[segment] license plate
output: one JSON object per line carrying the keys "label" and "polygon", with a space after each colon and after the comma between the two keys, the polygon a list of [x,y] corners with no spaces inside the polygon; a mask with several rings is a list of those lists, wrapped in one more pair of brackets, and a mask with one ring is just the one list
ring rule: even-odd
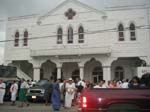
{"label": "license plate", "polygon": [[32,99],[36,99],[36,96],[32,96]]}

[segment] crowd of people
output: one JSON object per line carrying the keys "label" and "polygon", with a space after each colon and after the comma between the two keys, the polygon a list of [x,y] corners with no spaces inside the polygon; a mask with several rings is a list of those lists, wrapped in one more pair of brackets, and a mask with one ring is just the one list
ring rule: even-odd
{"label": "crowd of people", "polygon": [[[47,105],[49,101],[48,100],[48,99],[52,100],[50,101],[54,110],[60,110],[61,106],[62,106],[65,108],[70,108],[74,105],[77,105],[78,101],[79,101],[81,92],[84,90],[85,90],[93,88],[120,88],[118,89],[125,88],[130,88],[134,89],[143,88],[147,86],[149,86],[150,82],[145,82],[136,76],[132,78],[132,80],[127,79],[119,80],[111,80],[106,83],[105,80],[100,80],[99,83],[95,84],[91,83],[93,82],[87,80],[87,81],[79,79],[75,80],[75,81],[71,78],[70,78],[67,80],[60,80],[62,79],[55,80],[51,79],[48,83],[50,84],[45,85],[45,91],[44,95],[45,99],[45,105]],[[17,94],[19,97],[20,104],[19,107],[23,107],[24,105],[29,106],[29,104],[27,100],[26,94],[29,87],[32,86],[30,82],[29,84],[29,81],[25,81],[24,79],[21,79],[21,84],[19,85],[15,82],[17,81],[13,81],[10,88],[12,105],[15,105]],[[6,85],[5,84],[1,79],[0,81],[0,104],[3,104],[3,97],[4,99]],[[146,79],[147,81],[147,78]],[[49,98],[50,97],[52,98]]]}
{"label": "crowd of people", "polygon": [[77,105],[80,99],[80,96],[83,90],[86,90],[94,88],[119,88],[119,89],[123,88],[128,89],[126,88],[136,89],[145,88],[149,86],[150,84],[150,80],[147,78],[143,79],[145,80],[139,78],[136,76],[131,79],[132,80],[127,79],[119,80],[114,80],[108,81],[107,85],[105,81],[106,80],[100,80],[99,83],[95,84],[90,81],[87,80],[87,81],[79,79],[75,80],[75,81],[71,78],[70,78],[67,80],[63,80],[59,79],[56,81],[50,81],[52,89],[51,92],[52,90],[51,100],[52,106],[54,110],[59,110],[62,105],[65,108],[70,108],[75,105]]}
{"label": "crowd of people", "polygon": [[[15,81],[17,80],[13,80],[9,89],[10,89],[11,95],[11,99],[12,105],[11,103],[12,106],[15,105],[16,99],[18,95],[20,103],[19,107],[23,107],[23,104],[26,103],[28,107],[29,105],[29,103],[27,101],[26,94],[29,87],[29,84],[23,79],[21,79],[19,85],[18,82]],[[5,84],[1,78],[0,81],[0,105],[4,104],[3,103],[4,98],[6,91],[6,82]]]}

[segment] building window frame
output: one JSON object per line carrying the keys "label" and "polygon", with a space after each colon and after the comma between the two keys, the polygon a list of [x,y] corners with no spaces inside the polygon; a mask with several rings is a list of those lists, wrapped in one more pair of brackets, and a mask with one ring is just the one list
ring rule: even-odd
{"label": "building window frame", "polygon": [[132,41],[136,41],[136,31],[135,24],[133,23],[131,23],[129,27],[130,31],[130,40]]}
{"label": "building window frame", "polygon": [[122,80],[124,78],[124,74],[125,72],[123,67],[121,66],[117,66],[115,67],[114,76],[115,74],[115,79],[120,80]]}
{"label": "building window frame", "polygon": [[78,43],[84,43],[84,30],[83,26],[80,26],[78,30]]}
{"label": "building window frame", "polygon": [[14,46],[17,47],[19,46],[19,40],[20,34],[18,30],[15,32],[15,33]]}
{"label": "building window frame", "polygon": [[29,34],[27,30],[25,30],[24,33],[23,37],[24,35],[23,42],[23,46],[28,46],[28,38]]}
{"label": "building window frame", "polygon": [[73,32],[73,28],[70,26],[69,25],[68,32],[68,41],[67,39],[68,43],[68,44],[72,44],[73,43],[73,39],[74,35]]}
{"label": "building window frame", "polygon": [[62,42],[63,35],[63,31],[61,27],[59,27],[57,31],[57,44],[62,44],[63,40]]}
{"label": "building window frame", "polygon": [[119,36],[118,40],[120,41],[124,41],[125,40],[124,37],[124,27],[122,23],[121,22],[118,26],[118,36]]}

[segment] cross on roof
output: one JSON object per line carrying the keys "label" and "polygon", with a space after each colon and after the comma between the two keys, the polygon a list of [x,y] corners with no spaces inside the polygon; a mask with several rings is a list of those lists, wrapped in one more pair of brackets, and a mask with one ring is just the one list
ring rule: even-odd
{"label": "cross on roof", "polygon": [[73,19],[73,18],[76,14],[76,12],[70,8],[70,10],[69,8],[67,12],[65,12],[65,16],[69,18],[67,19]]}

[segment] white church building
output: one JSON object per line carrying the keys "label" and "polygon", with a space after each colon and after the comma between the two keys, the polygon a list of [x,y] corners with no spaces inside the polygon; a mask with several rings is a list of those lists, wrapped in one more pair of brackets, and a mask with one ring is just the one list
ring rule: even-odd
{"label": "white church building", "polygon": [[132,6],[128,6],[108,7],[101,11],[91,7],[77,0],[67,0],[62,3],[52,10],[42,14],[36,14],[23,16],[13,17],[9,17],[7,22],[6,37],[7,41],[5,45],[5,65],[17,66],[17,73],[18,77],[22,77],[26,79],[30,79],[37,80],[45,78],[49,79],[50,77],[67,79],[71,77],[74,79],[79,78],[86,80],[90,80],[95,83],[102,79],[106,80],[106,81],[114,79],[132,78],[133,76],[137,75],[137,68],[143,66],[150,66],[150,11],[149,6],[145,5]]}

